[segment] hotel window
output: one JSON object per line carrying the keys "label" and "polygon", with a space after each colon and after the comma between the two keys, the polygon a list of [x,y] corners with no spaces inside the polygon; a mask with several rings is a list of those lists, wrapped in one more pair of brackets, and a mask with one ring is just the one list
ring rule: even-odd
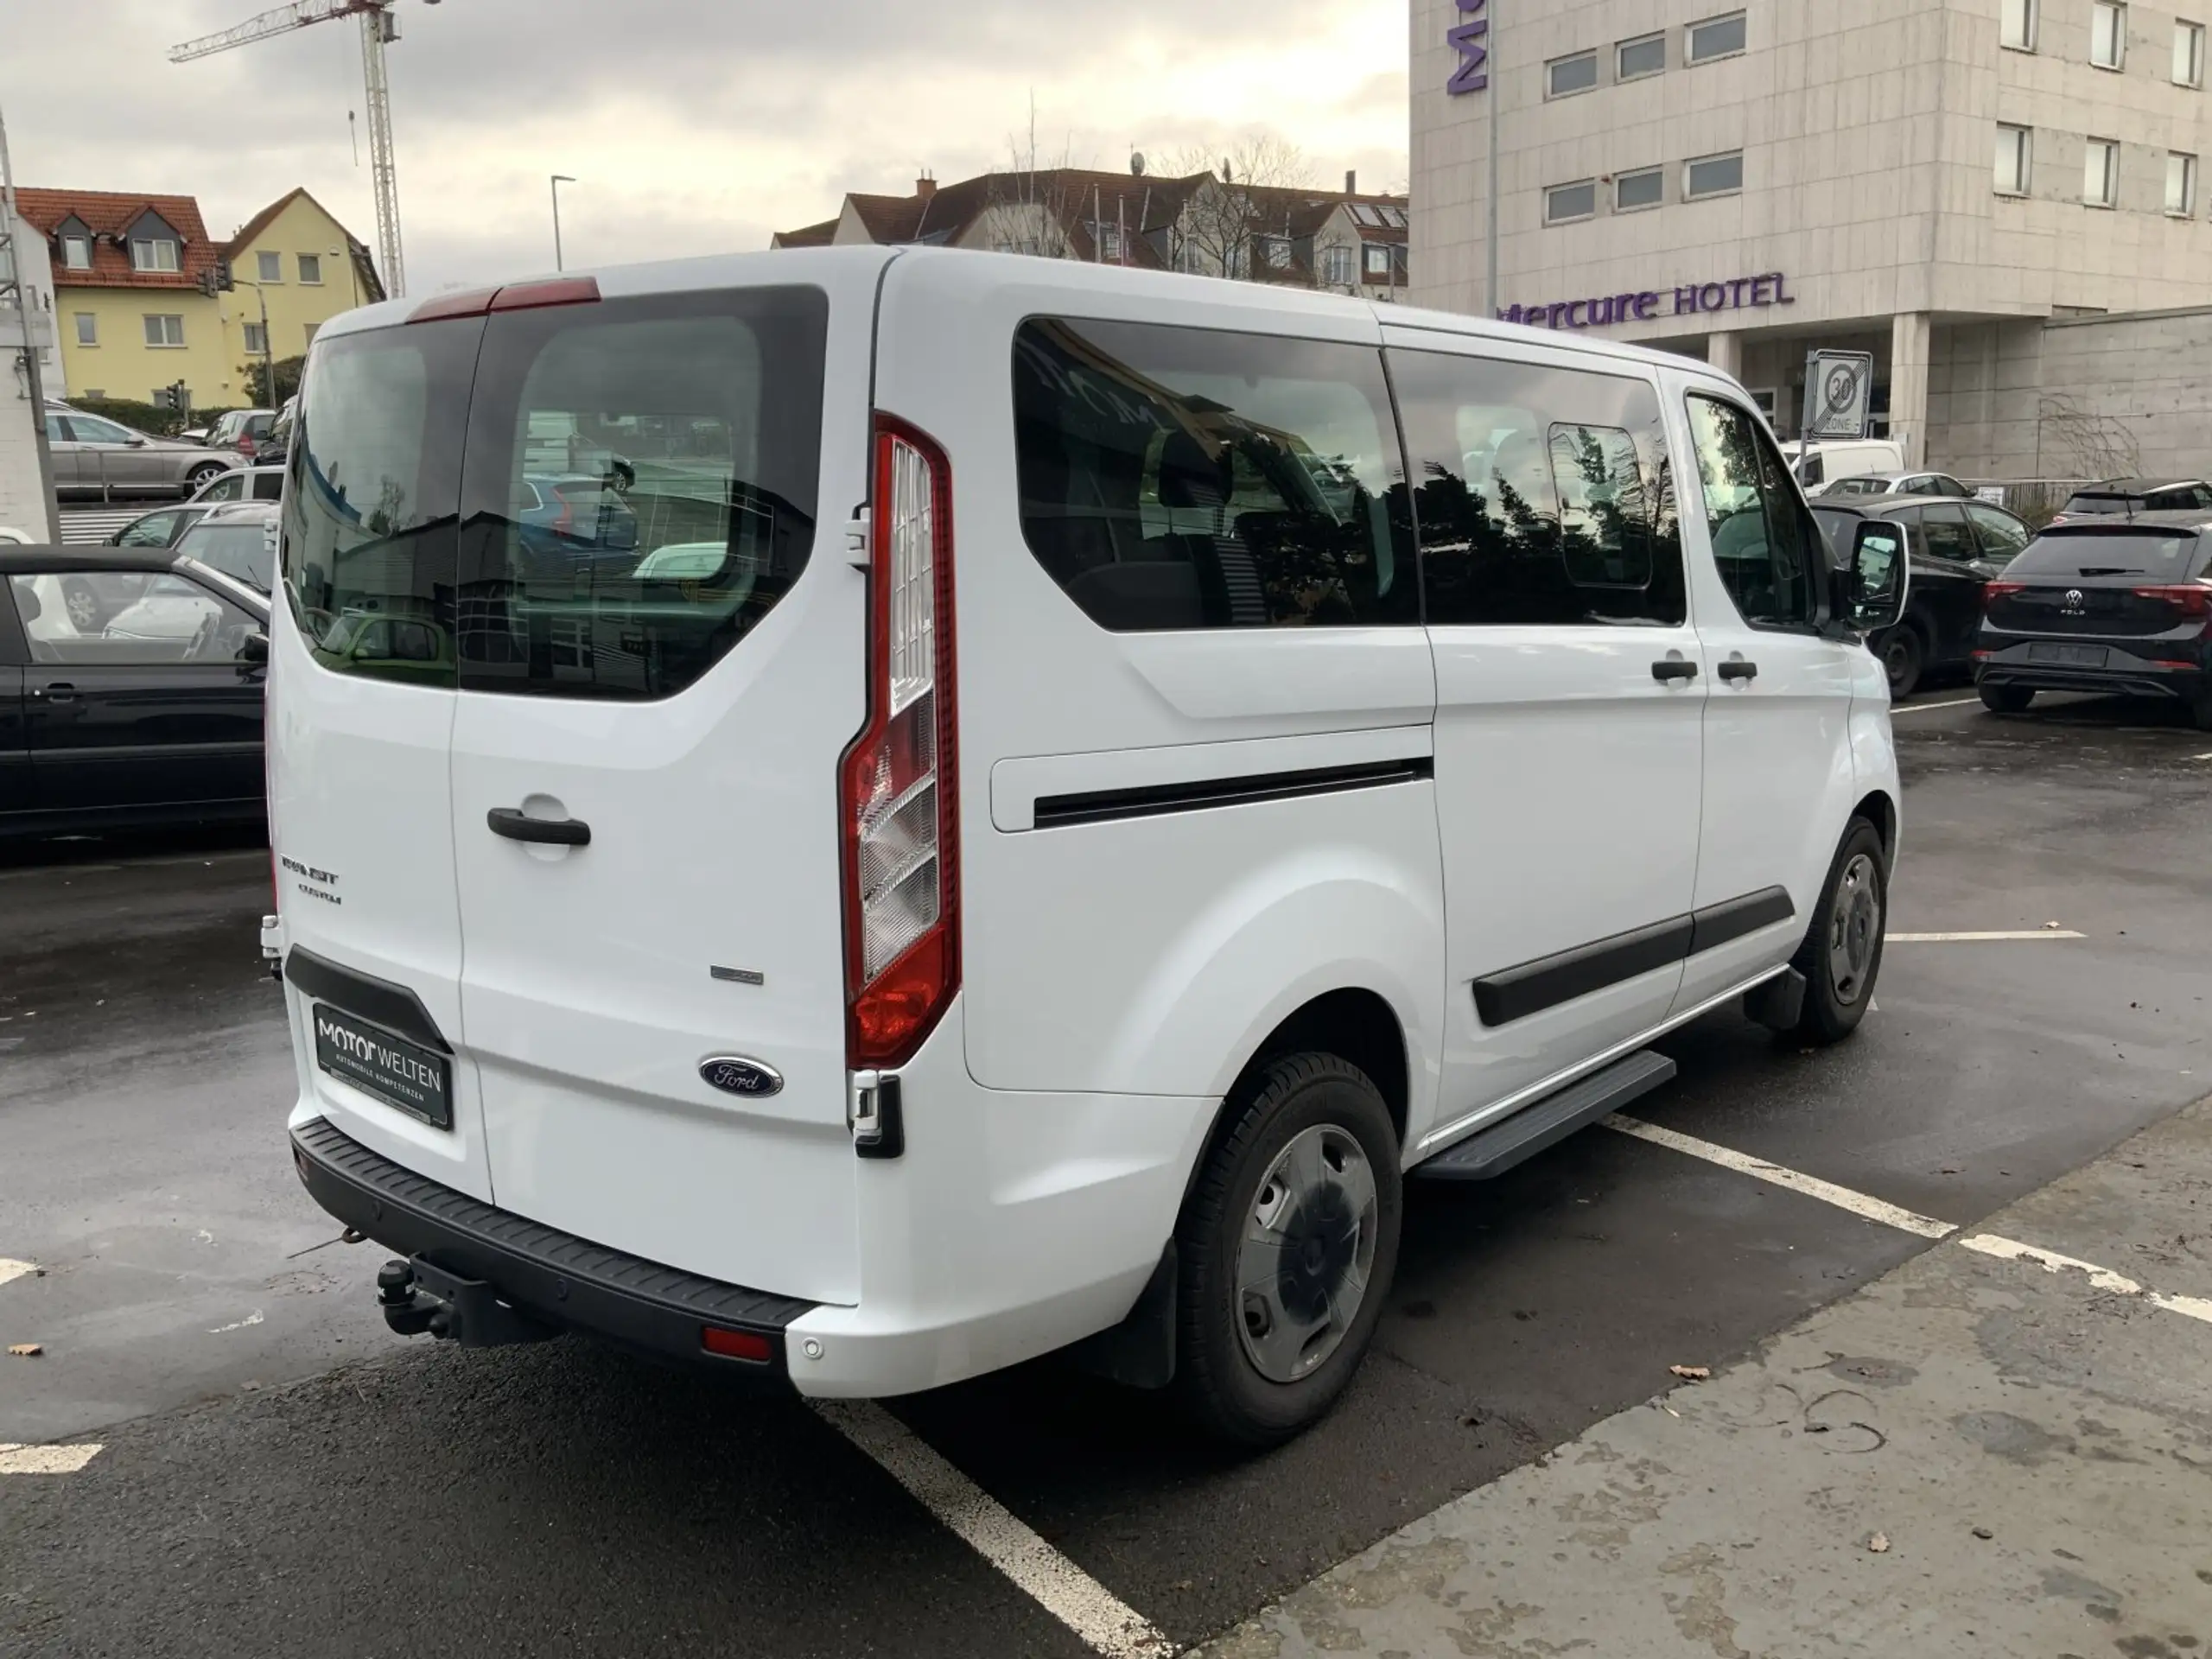
{"label": "hotel window", "polygon": [[2196,157],[2192,154],[2169,152],[2166,165],[2164,212],[2170,215],[2187,217],[2193,215],[2196,181]]}
{"label": "hotel window", "polygon": [[2002,0],[2000,26],[2000,45],[2005,48],[2023,51],[2036,50],[2039,15],[2039,0]]}
{"label": "hotel window", "polygon": [[257,281],[264,283],[280,283],[283,280],[282,253],[264,251],[257,253]]}
{"label": "hotel window", "polygon": [[2117,71],[2123,69],[2126,41],[2126,6],[2119,0],[2093,0],[2090,61],[2093,66]]}
{"label": "hotel window", "polygon": [[2201,87],[2203,79],[2205,41],[2205,28],[2199,23],[2177,20],[2173,44],[2172,79],[2176,84],[2191,87]]}
{"label": "hotel window", "polygon": [[62,238],[63,265],[66,270],[90,270],[92,263],[90,238],[83,235],[70,235]]}
{"label": "hotel window", "polygon": [[81,346],[97,346],[99,343],[96,314],[77,313],[73,317],[76,341]]}
{"label": "hotel window", "polygon": [[267,337],[264,327],[257,322],[245,322],[244,326],[244,348],[250,355],[262,355],[267,351]]}
{"label": "hotel window", "polygon": [[1547,65],[1547,97],[1556,98],[1590,90],[1598,85],[1598,58],[1595,50],[1592,50],[1553,60]]}
{"label": "hotel window", "polygon": [[1596,188],[1594,181],[1586,180],[1548,188],[1545,194],[1545,219],[1547,224],[1557,224],[1590,218],[1595,213]]}
{"label": "hotel window", "polygon": [[1657,34],[1620,43],[1617,48],[1617,80],[1624,81],[1662,73],[1666,67],[1666,37],[1664,34]]}
{"label": "hotel window", "polygon": [[2031,193],[2031,130],[2025,127],[2001,124],[1997,127],[1994,187],[1999,194],[2025,196]]}
{"label": "hotel window", "polygon": [[2120,149],[2118,142],[2093,138],[2087,140],[2084,166],[2083,203],[2092,207],[2112,207],[2117,205]]}
{"label": "hotel window", "polygon": [[169,347],[181,347],[185,344],[182,316],[172,315],[146,315],[143,318],[145,344],[149,346]]}
{"label": "hotel window", "polygon": [[131,240],[130,249],[134,270],[143,272],[174,272],[179,269],[178,249],[175,241],[164,238]]}
{"label": "hotel window", "polygon": [[320,284],[322,281],[320,255],[301,254],[297,256],[299,282],[304,284]]}
{"label": "hotel window", "polygon": [[1356,276],[1355,251],[1348,245],[1332,245],[1323,249],[1323,281],[1328,286],[1350,286],[1354,283]]}
{"label": "hotel window", "polygon": [[1614,207],[1616,212],[1626,212],[1658,206],[1662,202],[1665,170],[1662,166],[1617,175],[1614,188]]}
{"label": "hotel window", "polygon": [[1746,15],[1743,10],[1688,25],[1687,32],[1686,61],[1692,64],[1743,53],[1746,48]]}
{"label": "hotel window", "polygon": [[1686,168],[1685,195],[1692,199],[1740,192],[1743,183],[1743,155],[1738,151],[1692,160]]}

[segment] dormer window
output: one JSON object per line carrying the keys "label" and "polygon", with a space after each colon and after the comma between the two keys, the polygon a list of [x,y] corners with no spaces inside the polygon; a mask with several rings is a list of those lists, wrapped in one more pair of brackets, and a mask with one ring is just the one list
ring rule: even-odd
{"label": "dormer window", "polygon": [[133,269],[143,272],[175,272],[180,270],[178,245],[173,240],[163,238],[133,238],[130,244]]}
{"label": "dormer window", "polygon": [[1265,258],[1270,269],[1287,269],[1291,262],[1292,247],[1287,238],[1270,237],[1264,239]]}
{"label": "dormer window", "polygon": [[62,262],[64,269],[76,270],[89,270],[92,266],[92,244],[89,236],[79,234],[66,234],[61,238]]}

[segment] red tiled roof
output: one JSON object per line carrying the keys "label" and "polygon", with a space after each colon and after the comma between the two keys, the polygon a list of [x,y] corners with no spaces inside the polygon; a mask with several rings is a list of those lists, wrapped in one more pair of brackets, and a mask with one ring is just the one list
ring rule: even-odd
{"label": "red tiled roof", "polygon": [[[201,273],[215,266],[219,256],[206,229],[195,199],[185,196],[22,188],[16,192],[21,217],[51,238],[73,214],[93,232],[92,269],[84,270],[64,268],[57,247],[52,259],[54,282],[58,287],[130,287],[183,289],[196,287]],[[118,239],[149,209],[180,234],[180,270],[174,272],[138,271],[132,268],[129,249]]]}

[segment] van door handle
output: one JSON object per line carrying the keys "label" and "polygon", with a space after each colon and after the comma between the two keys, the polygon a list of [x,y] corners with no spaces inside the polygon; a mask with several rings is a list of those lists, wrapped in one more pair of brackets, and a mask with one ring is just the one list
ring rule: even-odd
{"label": "van door handle", "polygon": [[1678,658],[1656,660],[1651,665],[1653,678],[1663,683],[1690,680],[1695,677],[1699,671],[1696,662]]}
{"label": "van door handle", "polygon": [[73,702],[76,690],[73,683],[57,683],[34,689],[32,695],[34,698],[60,703]]}
{"label": "van door handle", "polygon": [[1756,663],[1738,659],[1721,662],[1718,671],[1719,678],[1724,682],[1755,680],[1758,671]]}
{"label": "van door handle", "polygon": [[518,808],[495,808],[487,812],[487,823],[493,832],[505,838],[525,842],[582,847],[590,843],[591,831],[588,823],[576,819],[550,820],[528,817]]}

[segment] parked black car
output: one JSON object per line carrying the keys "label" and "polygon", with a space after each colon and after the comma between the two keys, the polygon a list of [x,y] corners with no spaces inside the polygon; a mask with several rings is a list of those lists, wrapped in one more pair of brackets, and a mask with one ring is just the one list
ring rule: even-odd
{"label": "parked black car", "polygon": [[2212,730],[2212,511],[2189,523],[2112,518],[2051,527],[2037,537],[1986,590],[1986,609],[1975,650],[1975,678],[1983,702],[1999,713],[2023,712],[2039,690],[2093,690],[2180,702],[2201,729]]}
{"label": "parked black car", "polygon": [[168,550],[0,546],[0,836],[54,833],[151,823],[255,818],[264,810],[263,701],[267,656],[268,601],[243,582]]}
{"label": "parked black car", "polygon": [[1905,697],[1930,671],[1968,670],[1983,613],[1983,588],[2031,542],[2031,531],[2016,515],[1987,503],[1937,496],[1821,496],[1808,503],[1834,549],[1849,549],[1857,522],[1873,518],[1897,524],[1906,531],[1910,581],[1907,613],[1899,625],[1870,637],[1868,645],[1885,663],[1893,699]]}

